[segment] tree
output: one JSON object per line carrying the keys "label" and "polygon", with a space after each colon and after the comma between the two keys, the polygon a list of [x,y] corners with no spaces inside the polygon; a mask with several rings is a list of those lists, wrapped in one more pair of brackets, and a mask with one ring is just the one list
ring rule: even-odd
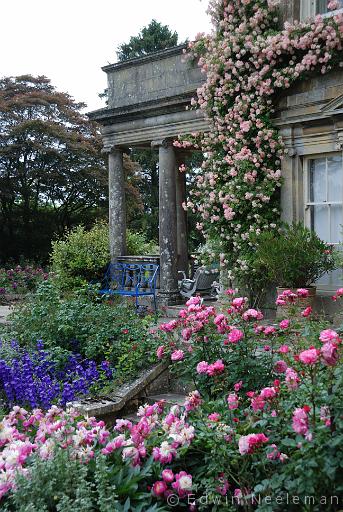
{"label": "tree", "polygon": [[[46,77],[26,75],[17,77],[8,77],[0,80],[0,235],[1,242],[0,259],[11,257],[15,259],[21,254],[29,258],[44,258],[48,254],[52,237],[80,222],[90,223],[102,214],[107,215],[107,186],[108,180],[104,157],[101,153],[101,141],[96,124],[92,123],[81,111],[86,105],[74,101],[68,94],[57,91]],[[130,186],[134,188],[134,169],[129,166]]]}
{"label": "tree", "polygon": [[176,31],[172,32],[168,26],[160,23],[153,19],[148,26],[144,27],[138,35],[131,37],[128,43],[123,43],[118,47],[117,54],[119,61],[122,61],[143,56],[156,51],[165,49],[174,46],[178,45],[178,35]]}

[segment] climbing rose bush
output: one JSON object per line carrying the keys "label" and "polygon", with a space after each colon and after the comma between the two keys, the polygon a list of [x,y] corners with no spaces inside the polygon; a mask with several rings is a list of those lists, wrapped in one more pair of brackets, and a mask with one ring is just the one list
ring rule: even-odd
{"label": "climbing rose bush", "polygon": [[[248,254],[262,230],[277,230],[279,218],[279,201],[277,191],[282,183],[281,166],[286,150],[272,119],[274,113],[275,93],[288,88],[294,83],[317,74],[324,74],[337,66],[342,66],[343,13],[337,13],[329,17],[318,16],[310,22],[286,24],[282,30],[278,30],[278,2],[274,0],[211,0],[209,8],[214,27],[213,35],[207,36],[200,35],[196,41],[189,44],[189,58],[196,59],[206,77],[205,83],[197,90],[197,97],[192,100],[192,108],[199,109],[205,114],[210,126],[210,130],[175,142],[175,146],[184,147],[192,145],[202,150],[204,157],[202,172],[195,175],[196,185],[185,207],[200,215],[197,228],[215,245],[222,264],[236,275],[251,273]],[[335,2],[331,2],[328,8],[333,10]]]}

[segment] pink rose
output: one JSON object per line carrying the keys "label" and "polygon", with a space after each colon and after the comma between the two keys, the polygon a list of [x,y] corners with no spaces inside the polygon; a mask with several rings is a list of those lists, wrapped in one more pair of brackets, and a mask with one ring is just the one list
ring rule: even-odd
{"label": "pink rose", "polygon": [[246,436],[241,436],[239,440],[239,451],[241,455],[253,453],[255,449],[262,445],[264,443],[268,442],[269,439],[262,433],[258,434],[249,434]]}
{"label": "pink rose", "polygon": [[321,342],[322,341],[324,343],[331,341],[335,341],[339,339],[339,336],[337,332],[331,329],[328,329],[321,331],[319,338]]}
{"label": "pink rose", "polygon": [[309,427],[308,416],[306,410],[303,408],[296,408],[293,414],[292,427],[294,431],[298,434],[305,435],[308,433]]}
{"label": "pink rose", "polygon": [[174,474],[172,470],[170,469],[164,469],[162,472],[162,477],[165,482],[170,483],[173,481],[174,481]]}
{"label": "pink rose", "polygon": [[309,293],[309,290],[304,288],[299,288],[298,290],[297,288],[297,293],[298,297],[300,297],[304,298],[308,297]]}
{"label": "pink rose", "polygon": [[241,340],[243,337],[244,339],[244,333],[240,330],[236,328],[235,328],[231,330],[227,337],[227,338],[230,343],[234,343],[234,344]]}
{"label": "pink rose", "polygon": [[312,307],[310,306],[309,306],[303,310],[301,314],[303,317],[307,317],[311,315],[312,311]]}
{"label": "pink rose", "polygon": [[274,368],[275,372],[280,373],[285,373],[287,369],[287,364],[282,360],[280,360],[275,363]]}
{"label": "pink rose", "polygon": [[163,496],[165,491],[167,490],[167,486],[165,482],[163,481],[157,481],[153,484],[152,491],[155,496]]}
{"label": "pink rose", "polygon": [[236,393],[230,393],[227,398],[228,406],[230,410],[234,410],[238,408],[239,404],[239,399]]}
{"label": "pink rose", "polygon": [[314,364],[318,361],[319,353],[318,355],[318,350],[314,348],[310,348],[310,349],[304,351],[299,354],[299,359],[303,364],[310,365]]}
{"label": "pink rose", "polygon": [[207,369],[207,375],[212,376],[219,374],[223,372],[225,368],[224,363],[223,364],[222,360],[217,360],[217,361],[209,365]]}
{"label": "pink rose", "polygon": [[178,361],[183,360],[184,356],[184,352],[181,350],[176,350],[172,353],[171,358],[171,360],[175,362]]}
{"label": "pink rose", "polygon": [[279,327],[282,329],[286,329],[288,328],[290,324],[290,320],[286,319],[282,320],[279,324]]}
{"label": "pink rose", "polygon": [[202,362],[199,362],[196,368],[197,372],[197,373],[202,374],[206,373],[208,369],[209,364],[205,361],[200,361]]}
{"label": "pink rose", "polygon": [[156,354],[158,359],[162,359],[164,355],[164,346],[159,346],[157,349]]}
{"label": "pink rose", "polygon": [[297,389],[299,384],[300,380],[296,371],[293,369],[289,367],[288,369],[287,367],[285,374],[286,374],[286,378],[285,379],[288,389],[293,390]]}
{"label": "pink rose", "polygon": [[219,421],[221,416],[220,415],[220,414],[215,412],[210,414],[209,413],[208,418],[209,420],[214,422],[218,422]]}
{"label": "pink rose", "polygon": [[323,359],[326,365],[330,366],[334,366],[337,362],[338,358],[337,346],[333,343],[329,341],[322,346],[320,351]]}

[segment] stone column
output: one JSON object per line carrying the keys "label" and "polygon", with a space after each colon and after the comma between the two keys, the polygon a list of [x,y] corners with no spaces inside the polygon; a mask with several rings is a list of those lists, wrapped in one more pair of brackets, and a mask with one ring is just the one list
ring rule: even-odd
{"label": "stone column", "polygon": [[171,142],[163,140],[156,142],[151,142],[153,147],[158,147],[159,151],[159,234],[160,256],[160,282],[159,303],[163,305],[170,305],[179,302],[177,267],[177,226],[176,203],[176,183],[175,168],[176,164],[175,151]]}
{"label": "stone column", "polygon": [[111,261],[114,262],[118,256],[122,256],[126,254],[126,218],[125,195],[125,185],[123,163],[123,149],[119,148],[112,148],[108,155],[109,183],[109,234]]}
{"label": "stone column", "polygon": [[182,208],[182,203],[186,202],[186,176],[185,172],[180,172],[179,168],[182,158],[182,154],[177,154],[176,177],[176,201],[177,223],[177,242],[178,264],[178,270],[186,272],[187,278],[189,274],[188,245],[187,212]]}

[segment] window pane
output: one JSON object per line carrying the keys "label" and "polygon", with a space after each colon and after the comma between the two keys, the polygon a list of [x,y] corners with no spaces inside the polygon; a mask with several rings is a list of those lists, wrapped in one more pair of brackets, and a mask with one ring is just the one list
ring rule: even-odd
{"label": "window pane", "polygon": [[339,243],[342,239],[342,216],[343,210],[342,205],[330,205],[330,232],[331,230],[330,237],[330,243]]}
{"label": "window pane", "polygon": [[[327,11],[328,0],[317,0],[316,3],[316,13],[319,14],[326,13]],[[309,1],[311,0],[306,0]]]}
{"label": "window pane", "polygon": [[343,198],[343,190],[342,192],[343,179],[342,155],[336,155],[327,158],[327,167],[328,189],[328,201],[336,201],[341,202]]}
{"label": "window pane", "polygon": [[318,158],[310,161],[309,172],[309,202],[326,202],[326,158]]}
{"label": "window pane", "polygon": [[328,243],[330,240],[328,239],[330,235],[329,231],[328,212],[328,206],[324,205],[323,206],[310,206],[311,216],[311,230],[315,231],[320,238]]}

